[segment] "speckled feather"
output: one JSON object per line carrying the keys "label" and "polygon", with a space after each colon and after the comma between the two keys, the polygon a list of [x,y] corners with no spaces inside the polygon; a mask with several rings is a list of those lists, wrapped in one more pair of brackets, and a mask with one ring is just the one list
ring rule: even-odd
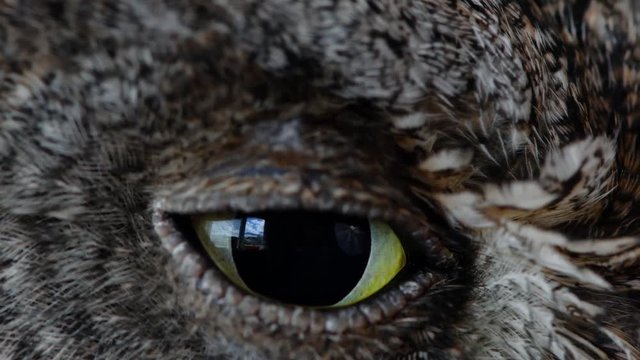
{"label": "speckled feather", "polygon": [[[640,359],[640,101],[640,3],[633,0],[458,0],[362,0],[26,1],[0,0],[0,359],[126,359],[333,358],[372,359]],[[390,289],[384,294],[340,311],[317,311],[258,300],[226,283],[188,246],[165,214],[226,210],[252,211],[271,208],[307,208],[383,218],[413,229],[428,229],[421,243],[438,260],[435,269]]]}

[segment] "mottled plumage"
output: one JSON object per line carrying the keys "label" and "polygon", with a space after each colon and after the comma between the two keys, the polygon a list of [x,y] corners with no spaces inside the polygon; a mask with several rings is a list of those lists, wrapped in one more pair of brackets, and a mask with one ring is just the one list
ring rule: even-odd
{"label": "mottled plumage", "polygon": [[[640,2],[633,0],[354,0],[34,1],[0,0],[0,359],[218,359],[341,358],[366,359],[640,359],[640,62]],[[335,310],[309,309],[260,299],[232,286],[186,239],[187,235],[173,215],[221,211],[253,211],[284,208],[328,211],[381,219],[402,227],[429,256],[430,266],[357,305]]]}

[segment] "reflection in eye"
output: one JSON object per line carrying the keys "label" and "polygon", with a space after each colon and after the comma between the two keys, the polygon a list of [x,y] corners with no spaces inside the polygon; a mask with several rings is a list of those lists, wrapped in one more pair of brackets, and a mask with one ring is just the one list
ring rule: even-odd
{"label": "reflection in eye", "polygon": [[350,305],[368,297],[387,285],[400,271],[406,263],[405,254],[401,243],[394,231],[384,222],[329,214],[291,211],[287,212],[268,212],[237,217],[221,215],[198,215],[191,218],[199,239],[218,268],[236,285],[248,291],[283,302],[309,306],[337,307]]}

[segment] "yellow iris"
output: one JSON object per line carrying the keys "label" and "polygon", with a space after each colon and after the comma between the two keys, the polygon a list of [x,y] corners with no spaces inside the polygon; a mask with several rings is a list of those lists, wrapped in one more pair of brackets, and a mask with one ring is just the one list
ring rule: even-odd
{"label": "yellow iris", "polygon": [[[348,293],[340,300],[332,304],[322,305],[322,307],[338,307],[347,306],[362,301],[377,292],[390,282],[402,269],[406,263],[406,256],[401,241],[389,225],[381,221],[372,220],[363,223],[368,225],[370,247],[367,243],[368,257],[361,277]],[[234,258],[234,247],[244,231],[249,231],[246,223],[241,218],[225,215],[208,214],[192,216],[192,222],[200,241],[215,264],[235,285],[253,293],[262,294],[248,286],[241,276]],[[266,249],[268,245],[265,239],[260,236],[260,228],[254,225],[251,229],[252,249]],[[311,286],[331,286],[331,280],[329,284],[315,285]]]}
{"label": "yellow iris", "polygon": [[350,305],[365,299],[375,293],[391,281],[400,271],[406,265],[406,258],[404,250],[399,239],[393,230],[385,223],[378,221],[370,221],[371,239],[371,249],[369,259],[363,275],[356,285],[353,290],[337,303],[332,306],[336,307]]}

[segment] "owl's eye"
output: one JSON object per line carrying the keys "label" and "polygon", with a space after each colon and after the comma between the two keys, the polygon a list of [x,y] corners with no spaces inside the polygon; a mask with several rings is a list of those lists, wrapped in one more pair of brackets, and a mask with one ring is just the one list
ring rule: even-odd
{"label": "owl's eye", "polygon": [[406,258],[402,243],[392,228],[384,222],[328,213],[283,211],[235,215],[219,214],[196,215],[190,218],[198,238],[217,267],[236,285],[250,292],[285,303],[308,306],[337,307],[351,305],[367,298],[387,285],[405,266]]}

